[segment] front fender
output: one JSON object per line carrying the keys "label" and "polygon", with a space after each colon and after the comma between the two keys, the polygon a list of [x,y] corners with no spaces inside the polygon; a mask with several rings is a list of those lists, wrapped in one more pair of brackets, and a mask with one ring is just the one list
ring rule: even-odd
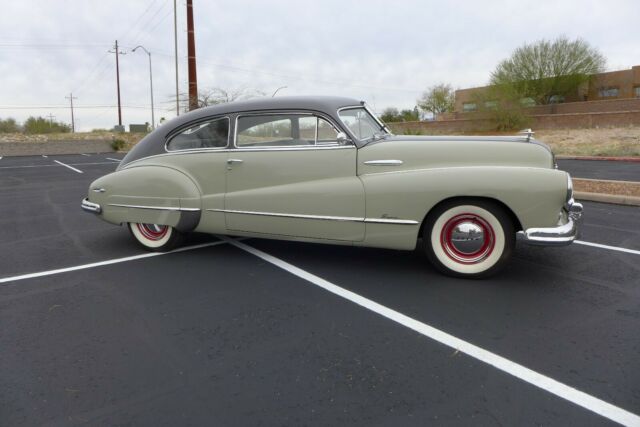
{"label": "front fender", "polygon": [[[557,225],[558,217],[565,202],[567,191],[567,180],[566,173],[557,170],[544,168],[520,167],[475,166],[470,167],[453,167],[366,174],[361,175],[366,195],[366,218],[398,218],[422,222],[428,212],[441,201],[455,197],[482,197],[496,200],[507,206],[515,215],[524,229],[535,227],[548,227]],[[399,241],[393,246],[407,248],[409,244],[414,244],[420,227],[392,226],[398,229],[398,239],[404,239],[403,243]],[[376,239],[388,239],[391,234],[386,226],[367,226],[367,241],[377,246]]]}
{"label": "front fender", "polygon": [[197,186],[187,175],[178,170],[169,167],[155,166],[141,166],[125,168],[102,177],[92,183],[89,190],[89,201],[100,205],[102,210],[100,214],[101,218],[110,223],[119,224],[130,222],[151,223],[171,226],[181,231],[191,231],[196,227],[200,219],[201,201],[201,196]]}

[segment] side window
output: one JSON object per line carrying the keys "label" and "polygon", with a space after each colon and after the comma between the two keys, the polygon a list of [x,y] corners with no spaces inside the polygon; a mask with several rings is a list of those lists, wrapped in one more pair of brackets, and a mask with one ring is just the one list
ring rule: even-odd
{"label": "side window", "polygon": [[317,125],[318,127],[316,144],[319,145],[328,144],[337,142],[337,136],[338,132],[330,123],[325,120],[321,118],[317,118]]}
{"label": "side window", "polygon": [[285,147],[336,144],[337,132],[333,126],[325,120],[316,116],[301,114],[267,114],[251,116],[239,116],[237,123],[236,146],[241,147]]}
{"label": "side window", "polygon": [[197,124],[181,132],[173,137],[167,144],[167,150],[172,151],[187,150],[207,148],[223,148],[227,146],[229,134],[229,118],[223,118]]}

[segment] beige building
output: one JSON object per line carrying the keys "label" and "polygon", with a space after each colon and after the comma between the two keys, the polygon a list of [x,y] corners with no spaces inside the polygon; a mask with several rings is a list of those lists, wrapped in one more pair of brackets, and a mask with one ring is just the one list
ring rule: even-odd
{"label": "beige building", "polygon": [[[557,102],[575,102],[617,99],[640,98],[640,65],[625,70],[606,72],[593,75],[588,83],[583,85],[573,94],[565,97]],[[487,87],[480,87],[457,90],[455,93],[455,112],[459,113],[476,111],[483,106],[477,105],[479,96]],[[487,104],[491,103],[491,101],[486,101]],[[489,104],[483,107],[490,107]]]}

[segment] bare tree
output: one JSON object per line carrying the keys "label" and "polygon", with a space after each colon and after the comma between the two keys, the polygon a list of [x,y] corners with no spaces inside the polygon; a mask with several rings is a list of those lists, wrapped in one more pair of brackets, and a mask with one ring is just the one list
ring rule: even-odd
{"label": "bare tree", "polygon": [[422,94],[421,98],[417,100],[418,107],[424,111],[433,113],[434,117],[441,113],[453,111],[454,108],[455,96],[452,86],[448,84],[441,83],[431,87]]}
{"label": "bare tree", "polygon": [[495,86],[508,86],[507,90],[516,94],[521,98],[531,98],[538,104],[547,104],[553,102],[556,98],[576,93],[579,86],[588,81],[591,75],[604,71],[606,61],[604,57],[598,50],[582,39],[570,40],[566,37],[562,36],[553,41],[543,40],[517,48],[509,58],[500,62],[491,76],[491,84]]}
{"label": "bare tree", "polygon": [[[236,101],[248,99],[265,96],[265,93],[259,90],[247,88],[225,89],[217,87],[212,88],[206,88],[198,91],[198,108]],[[181,93],[180,96],[180,103],[181,109],[185,112],[189,110],[189,102],[187,94]],[[175,96],[167,102],[175,103]]]}

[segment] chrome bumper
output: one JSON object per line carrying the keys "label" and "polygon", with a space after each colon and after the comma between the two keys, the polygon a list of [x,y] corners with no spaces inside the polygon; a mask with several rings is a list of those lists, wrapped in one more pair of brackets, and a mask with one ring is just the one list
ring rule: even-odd
{"label": "chrome bumper", "polygon": [[556,227],[544,228],[531,228],[524,231],[524,241],[529,244],[536,245],[559,246],[567,245],[571,243],[580,236],[583,208],[582,204],[572,201],[568,205],[568,223]]}
{"label": "chrome bumper", "polygon": [[86,211],[89,212],[97,214],[101,213],[101,207],[99,204],[91,202],[86,198],[82,200],[81,204],[81,208]]}

